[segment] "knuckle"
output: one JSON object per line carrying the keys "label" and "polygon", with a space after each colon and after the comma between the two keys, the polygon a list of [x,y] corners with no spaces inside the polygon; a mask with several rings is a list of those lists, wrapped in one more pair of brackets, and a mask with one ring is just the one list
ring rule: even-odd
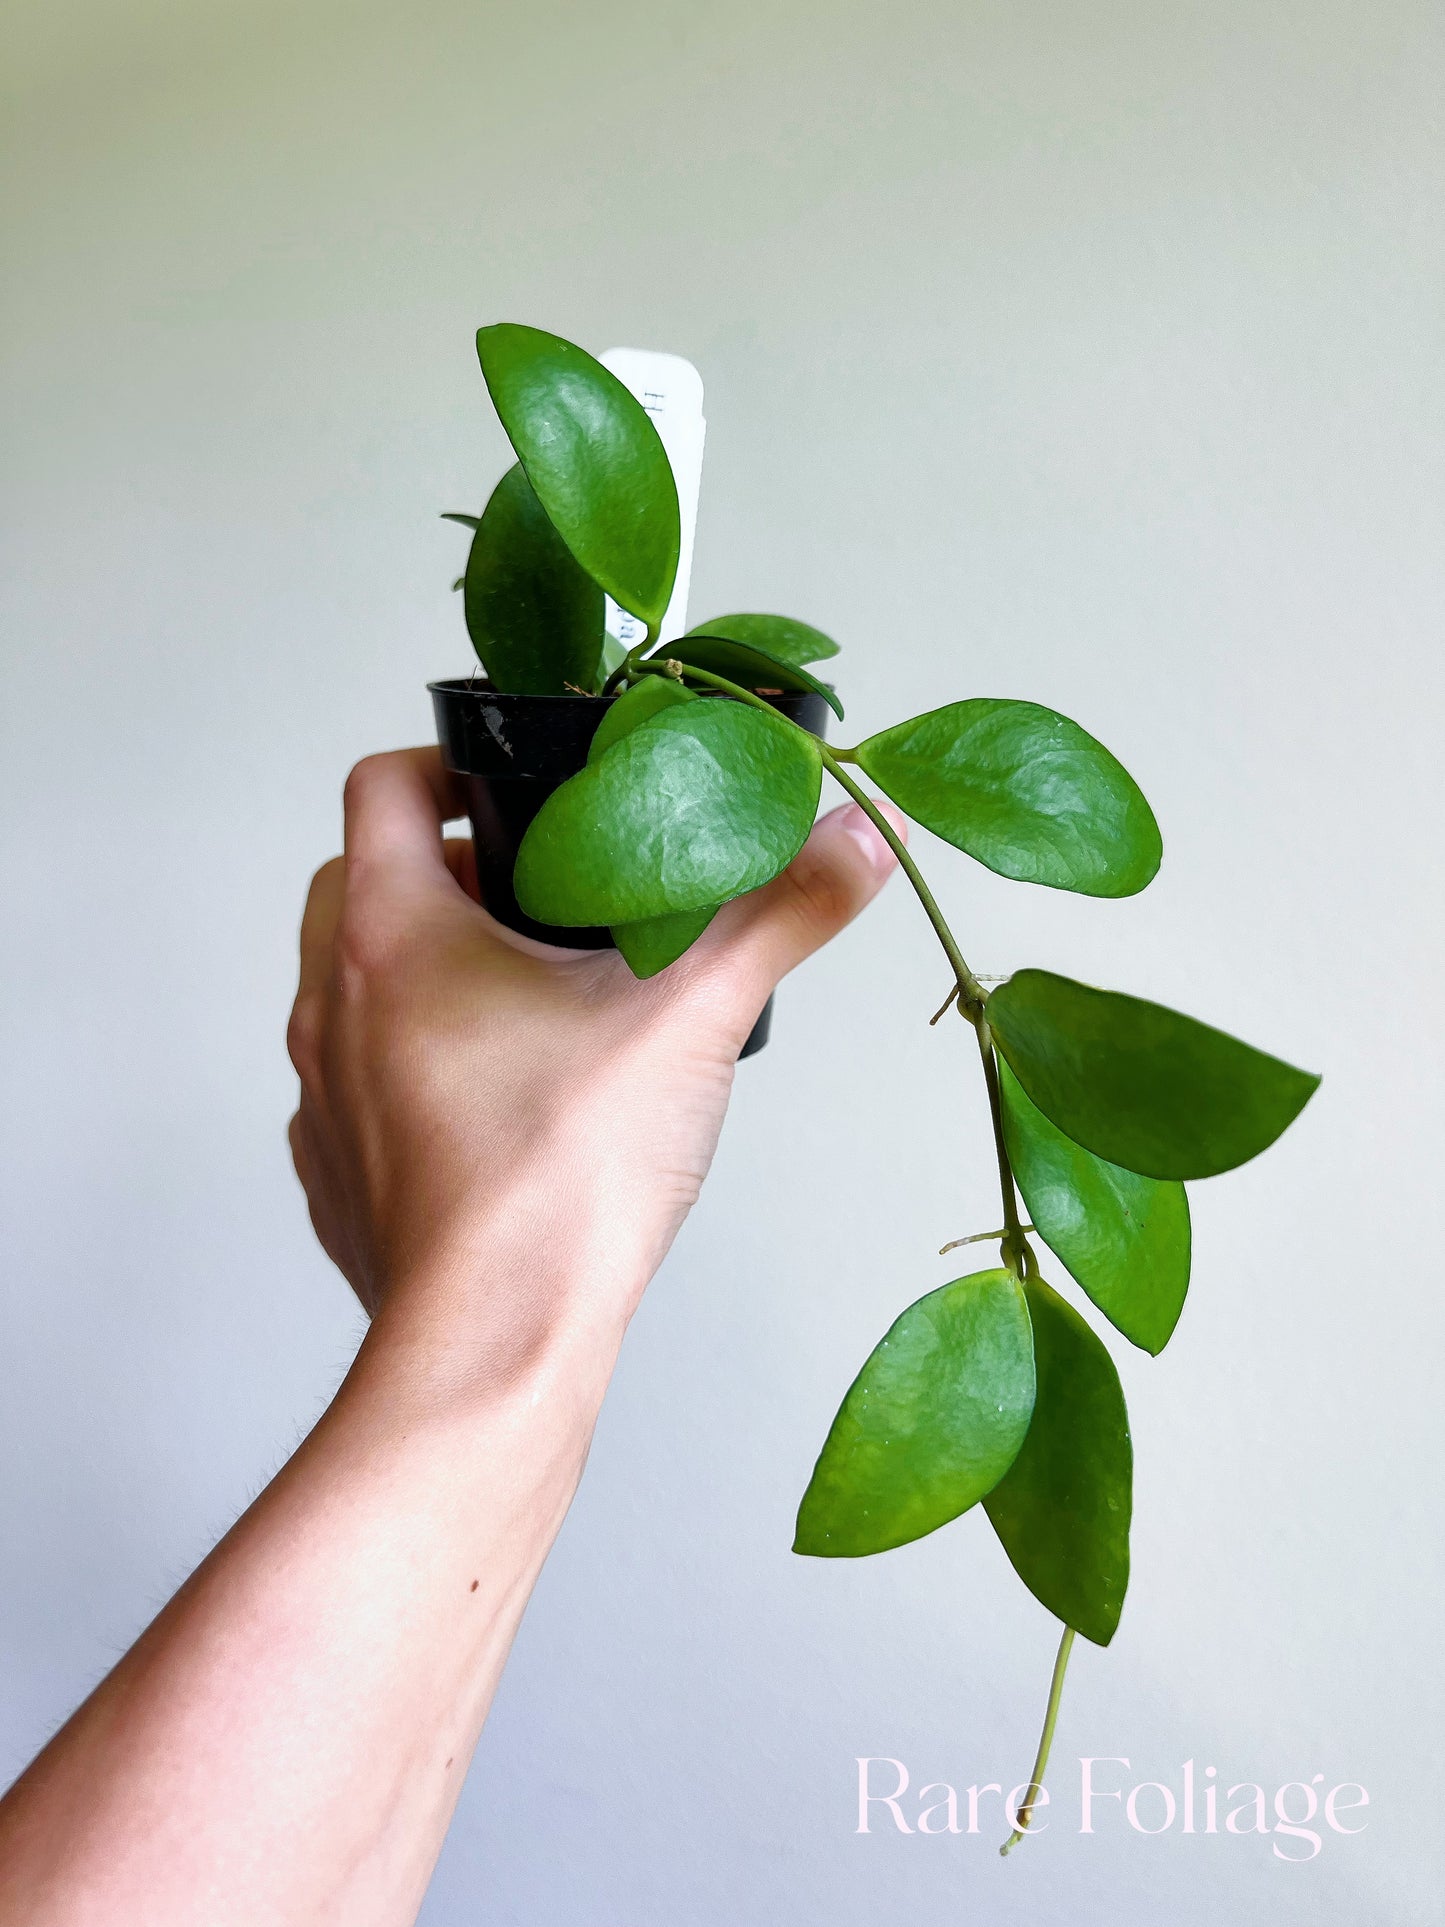
{"label": "knuckle", "polygon": [[293,1066],[304,1087],[313,1088],[319,1084],[321,1076],[321,1051],[323,1016],[320,997],[313,993],[303,993],[296,998],[288,1022],[286,1036],[287,1051]]}
{"label": "knuckle", "polygon": [[346,993],[358,985],[389,975],[395,967],[405,936],[404,925],[378,900],[351,901],[343,910],[336,928],[334,952],[338,985]]}

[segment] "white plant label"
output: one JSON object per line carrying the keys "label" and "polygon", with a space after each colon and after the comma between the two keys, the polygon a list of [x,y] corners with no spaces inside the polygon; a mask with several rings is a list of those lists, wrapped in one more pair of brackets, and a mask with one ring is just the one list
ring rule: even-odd
{"label": "white plant label", "polygon": [[[698,370],[685,358],[669,353],[622,347],[601,354],[600,361],[624,384],[652,418],[670,462],[678,492],[681,536],[678,570],[670,601],[662,623],[659,639],[668,641],[686,632],[687,608],[706,428],[703,412],[703,384]],[[628,650],[645,639],[645,625],[607,597],[605,626],[608,634]]]}

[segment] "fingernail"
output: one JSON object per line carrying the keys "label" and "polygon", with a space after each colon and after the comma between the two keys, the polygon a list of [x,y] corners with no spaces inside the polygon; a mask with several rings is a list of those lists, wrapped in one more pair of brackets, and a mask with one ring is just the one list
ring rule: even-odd
{"label": "fingernail", "polygon": [[[841,827],[865,855],[873,869],[881,873],[892,869],[896,860],[891,850],[873,823],[858,805],[850,803],[840,813]],[[897,828],[901,827],[901,819],[892,807],[887,804],[880,806]]]}

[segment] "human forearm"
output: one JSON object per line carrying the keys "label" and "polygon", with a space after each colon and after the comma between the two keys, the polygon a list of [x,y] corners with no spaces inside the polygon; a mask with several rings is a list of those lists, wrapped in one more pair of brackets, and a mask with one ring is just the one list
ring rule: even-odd
{"label": "human forearm", "polygon": [[775,982],[844,923],[880,885],[892,859],[857,811],[824,820],[795,864],[763,891],[724,908],[686,960],[639,984],[616,953],[554,951],[499,931],[471,895],[468,846],[443,844],[441,822],[460,808],[434,750],[369,758],[347,782],[346,856],[316,873],[302,926],[300,981],[287,1040],[302,1090],[289,1138],[316,1232],[375,1321],[339,1397],[288,1465],[0,1806],[0,1927],[404,1927],[414,1916],[521,1611],[573,1493],[625,1323],[699,1189],[713,1152],[739,1050]]}
{"label": "human forearm", "polygon": [[[575,1489],[621,1327],[621,1314],[597,1304],[573,1266],[535,1275],[529,1299],[551,1309],[518,1317],[493,1279],[426,1281],[396,1304],[407,1316],[378,1322],[334,1404],[295,1456],[0,1808],[6,1922],[50,1923],[313,1923],[333,1919],[379,1927],[412,1920],[525,1602]],[[510,1314],[460,1347],[447,1327],[461,1289]]]}

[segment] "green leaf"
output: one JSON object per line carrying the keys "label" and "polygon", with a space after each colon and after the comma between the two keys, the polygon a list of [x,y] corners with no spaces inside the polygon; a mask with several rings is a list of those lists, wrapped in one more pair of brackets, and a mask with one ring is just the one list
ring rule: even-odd
{"label": "green leaf", "polygon": [[[710,923],[719,906],[710,905],[703,908],[614,926],[610,934],[637,979],[648,979],[678,959]],[[668,678],[650,675],[612,701],[590,745],[587,760],[591,765],[616,743],[669,708],[700,700],[695,692]]]}
{"label": "green leaf", "polygon": [[1107,1645],[1116,1630],[1128,1583],[1133,1451],[1122,1389],[1108,1351],[1079,1314],[1039,1279],[1024,1286],[1032,1324],[1037,1393],[1027,1436],[1011,1467],[984,1501],[986,1511],[1016,1572],[1040,1603],[1068,1625],[1100,1645]]}
{"label": "green leaf", "polygon": [[920,1299],[901,1315],[864,1365],[838,1411],[801,1504],[793,1550],[817,1557],[856,1557],[880,1552],[922,1537],[961,1514],[992,1490],[1014,1460],[1027,1433],[1034,1401],[1033,1343],[1023,1292],[1012,1274],[999,1268],[962,1278]]}
{"label": "green leaf", "polygon": [[1142,1176],[1094,1156],[1060,1132],[1029,1099],[1006,1063],[999,1064],[1005,1139],[1015,1178],[1038,1233],[1103,1314],[1128,1340],[1156,1356],[1171,1336],[1183,1307],[1190,1274],[1191,1240],[1189,1209],[1183,1184]]}
{"label": "green leaf", "polygon": [[696,694],[679,683],[661,676],[648,676],[611,701],[589,746],[587,763],[596,763],[606,751],[636,728],[670,707],[699,700]]}
{"label": "green leaf", "polygon": [[652,660],[670,659],[718,675],[747,689],[772,688],[796,692],[811,692],[821,697],[841,720],[844,712],[835,692],[804,669],[772,656],[757,646],[694,632],[654,650]]}
{"label": "green leaf", "polygon": [[696,625],[687,633],[728,639],[764,650],[773,660],[801,666],[839,654],[839,645],[821,631],[807,624],[783,616],[759,613],[740,613],[718,617]]}
{"label": "green leaf", "polygon": [[1031,969],[1019,972],[991,994],[986,1017],[1000,1050],[1031,1100],[1067,1136],[1102,1159],[1157,1179],[1191,1179],[1212,1176],[1240,1165],[1268,1147],[1296,1117],[1321,1080],[1174,1010],[1122,994],[1099,990],[1049,972]]}
{"label": "green leaf", "polygon": [[678,564],[680,533],[678,497],[669,461],[651,418],[618,378],[579,347],[545,331],[514,324],[498,324],[478,331],[477,352],[492,400],[542,506],[579,565],[622,606],[650,626],[660,622],[670,598]]}
{"label": "green leaf", "polygon": [[705,700],[664,710],[550,795],[522,839],[514,874],[515,895],[527,915],[558,926],[614,925],[719,904],[769,881],[797,854],[811,827],[821,787],[821,763],[814,739],[770,712],[727,700]]}
{"label": "green leaf", "polygon": [[721,905],[707,905],[701,909],[611,926],[611,937],[636,978],[646,980],[674,963],[704,933]]}
{"label": "green leaf", "polygon": [[900,807],[921,824],[1005,877],[1101,897],[1124,897],[1144,889],[1159,867],[1163,846],[1151,809],[1133,780],[1108,750],[1071,720],[1033,703],[973,698],[906,721],[867,740],[856,751],[856,761]]}
{"label": "green leaf", "polygon": [[509,469],[495,489],[473,536],[464,582],[465,619],[475,650],[496,690],[549,696],[565,693],[567,684],[587,691],[597,686],[604,631],[603,592],[575,561],[545,514],[519,465]]}

